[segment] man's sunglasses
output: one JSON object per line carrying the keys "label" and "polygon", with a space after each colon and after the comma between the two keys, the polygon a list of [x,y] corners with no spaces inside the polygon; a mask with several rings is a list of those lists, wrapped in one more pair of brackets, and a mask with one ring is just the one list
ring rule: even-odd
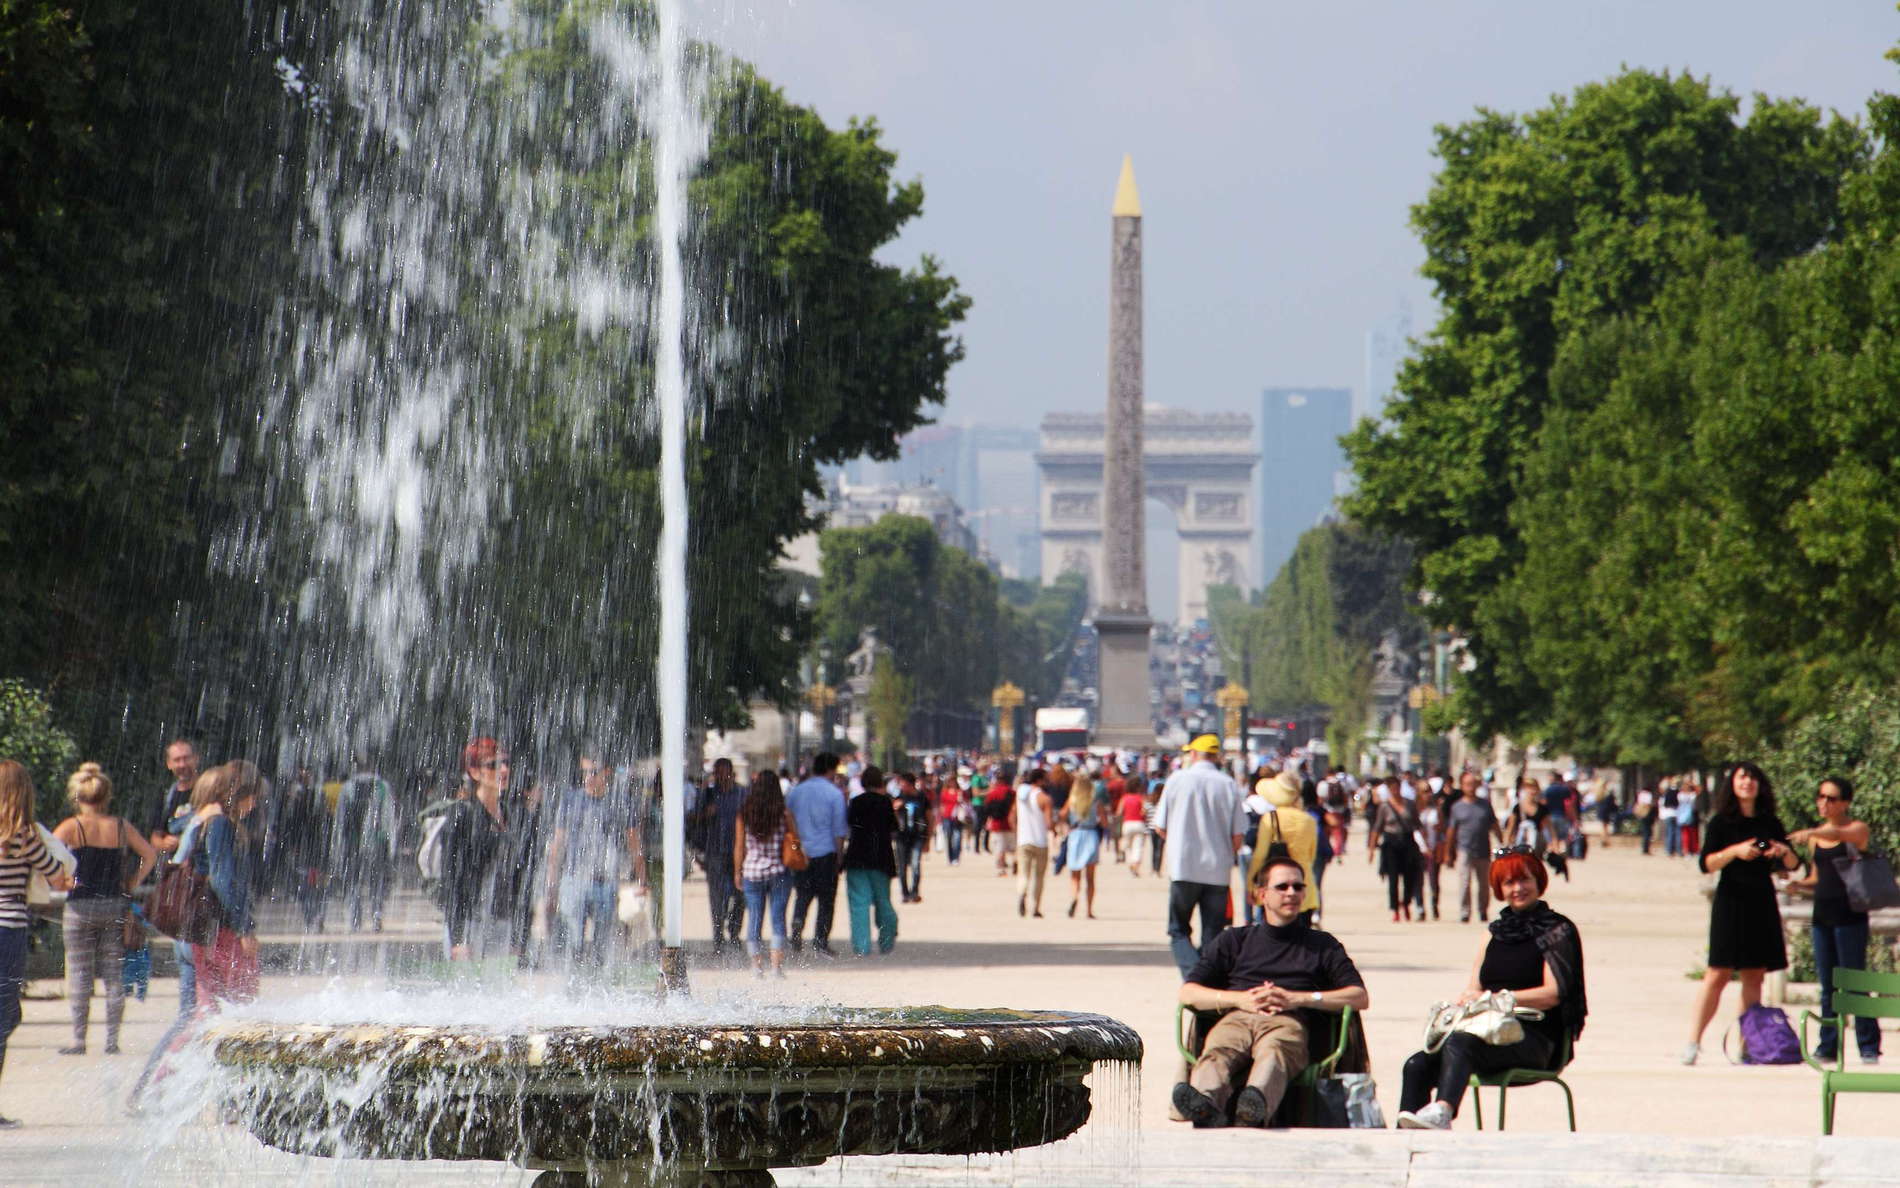
{"label": "man's sunglasses", "polygon": [[1272,884],[1269,889],[1278,892],[1303,892],[1306,888],[1305,882],[1292,881]]}
{"label": "man's sunglasses", "polygon": [[1511,846],[1499,848],[1493,851],[1493,859],[1499,859],[1514,855],[1523,855],[1530,856],[1535,854],[1535,850],[1528,844],[1518,844]]}

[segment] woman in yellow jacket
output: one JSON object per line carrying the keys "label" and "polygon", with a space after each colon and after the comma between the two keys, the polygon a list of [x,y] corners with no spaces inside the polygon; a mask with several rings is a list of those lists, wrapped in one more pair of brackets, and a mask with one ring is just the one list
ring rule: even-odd
{"label": "woman in yellow jacket", "polygon": [[1307,886],[1302,906],[1303,917],[1310,926],[1316,919],[1320,904],[1318,883],[1313,873],[1318,844],[1318,823],[1302,806],[1299,777],[1289,766],[1256,782],[1254,789],[1275,811],[1262,817],[1256,836],[1246,886],[1253,887],[1255,875],[1268,858],[1270,848],[1276,841],[1284,844],[1287,852],[1305,870]]}

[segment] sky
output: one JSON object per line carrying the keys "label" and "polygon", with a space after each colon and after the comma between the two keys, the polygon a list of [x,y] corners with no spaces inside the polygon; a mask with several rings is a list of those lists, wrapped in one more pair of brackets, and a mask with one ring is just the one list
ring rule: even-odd
{"label": "sky", "polygon": [[1147,400],[1192,410],[1254,412],[1265,386],[1364,386],[1364,333],[1409,305],[1414,335],[1429,330],[1433,307],[1406,215],[1431,184],[1433,126],[1468,119],[1478,107],[1520,113],[1627,66],[1691,72],[1737,94],[1791,95],[1855,116],[1873,91],[1900,87],[1900,72],[1881,55],[1900,39],[1900,19],[1891,0],[1603,0],[1563,5],[1525,0],[1444,0],[1431,4],[1346,0],[1307,4],[1202,0],[684,0],[701,34],[751,61],[790,97],[839,127],[851,116],[875,116],[903,177],[923,180],[925,211],[884,255],[902,263],[933,253],[974,301],[962,333],[968,357],[951,372],[940,421],[1034,426],[1045,412],[1101,408],[1105,399],[1109,212],[1123,154],[1132,154],[1144,209]]}

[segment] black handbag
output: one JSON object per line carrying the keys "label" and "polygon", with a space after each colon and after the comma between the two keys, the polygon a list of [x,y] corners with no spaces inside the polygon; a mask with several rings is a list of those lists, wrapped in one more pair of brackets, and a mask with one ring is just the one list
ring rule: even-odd
{"label": "black handbag", "polygon": [[1348,1091],[1346,1083],[1339,1077],[1319,1077],[1314,1082],[1311,1093],[1306,1095],[1306,1109],[1300,1125],[1312,1128],[1344,1129],[1351,1126],[1348,1110]]}
{"label": "black handbag", "polygon": [[1850,906],[1856,911],[1864,912],[1900,906],[1900,885],[1896,880],[1891,862],[1884,855],[1856,850],[1851,844],[1843,843],[1844,854],[1836,862]]}

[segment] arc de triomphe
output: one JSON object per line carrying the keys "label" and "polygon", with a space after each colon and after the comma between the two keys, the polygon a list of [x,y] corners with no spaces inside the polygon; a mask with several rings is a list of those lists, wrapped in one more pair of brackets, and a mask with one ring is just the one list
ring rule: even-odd
{"label": "arc de triomphe", "polygon": [[[1143,463],[1146,496],[1166,504],[1175,514],[1178,532],[1178,606],[1149,608],[1158,619],[1172,612],[1178,625],[1206,617],[1206,588],[1221,583],[1247,589],[1256,582],[1252,570],[1254,469],[1260,457],[1253,443],[1253,419],[1245,413],[1198,414],[1150,405],[1145,409]],[[1105,416],[1099,413],[1049,413],[1041,423],[1041,447],[1036,457],[1041,483],[1040,529],[1042,574],[1046,582],[1069,570],[1082,572],[1089,581],[1091,607],[1102,586]]]}

